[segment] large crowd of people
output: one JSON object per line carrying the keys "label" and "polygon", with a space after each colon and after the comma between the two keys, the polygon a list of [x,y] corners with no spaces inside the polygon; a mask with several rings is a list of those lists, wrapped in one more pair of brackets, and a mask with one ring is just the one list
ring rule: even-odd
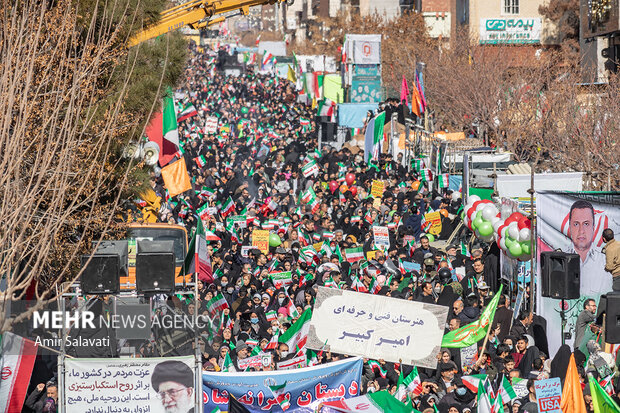
{"label": "large crowd of people", "polygon": [[[419,170],[384,152],[366,161],[363,151],[349,146],[339,150],[326,145],[318,148],[316,109],[298,101],[294,83],[251,69],[237,78],[212,69],[216,62],[209,54],[194,51],[177,95],[195,107],[198,113],[180,123],[181,147],[194,189],[170,199],[162,178],[153,176],[153,189],[164,200],[159,219],[163,222],[184,225],[191,234],[199,221],[221,240],[208,243],[213,274],[199,282],[199,312],[209,314],[207,303],[219,294],[227,301],[215,328],[202,334],[200,342],[205,370],[216,371],[233,369],[239,360],[260,352],[273,352],[273,363],[264,370],[275,369],[276,363],[293,357],[301,351],[276,341],[306,309],[312,308],[318,286],[346,289],[447,306],[449,311],[446,333],[477,320],[500,286],[498,251],[494,244],[463,245],[458,237],[441,251],[431,246],[424,217],[427,212],[440,211],[442,230],[436,237],[445,239],[460,222],[461,202],[460,192],[436,191]],[[503,406],[508,412],[537,411],[534,380],[559,376],[564,381],[571,349],[564,345],[553,359],[549,359],[543,320],[524,309],[514,319],[510,295],[501,296],[488,341],[471,364],[463,362],[460,349],[441,349],[436,370],[419,369],[423,392],[410,395],[417,410],[455,413],[475,410],[476,395],[467,385],[467,376],[486,373],[495,390],[507,379],[522,391]],[[401,368],[405,377],[413,368],[379,360],[377,364],[365,362],[362,393],[387,389],[395,393]],[[587,383],[586,370],[602,378],[605,373],[619,374],[615,364],[594,341],[588,343],[588,359],[578,348],[574,351],[583,383]],[[253,229],[267,228],[278,237],[268,252],[250,247]],[[374,244],[372,227],[378,225],[389,227],[390,248],[378,249]],[[308,353],[308,363],[328,363],[347,356],[322,350]],[[594,322],[593,301],[586,302],[580,335]],[[280,285],[269,277],[271,273],[291,271],[291,283]],[[364,258],[354,261],[343,257],[346,250],[361,247]],[[386,183],[382,196],[371,196],[371,185],[376,179]],[[217,132],[205,133],[207,117],[218,117]],[[318,171],[309,174],[301,168],[315,161]],[[231,222],[231,216],[246,216],[243,225]],[[592,399],[585,385],[586,407]],[[458,277],[454,268],[465,267]],[[193,303],[184,308],[193,313]],[[316,252],[308,256],[309,245]]]}
{"label": "large crowd of people", "polygon": [[[505,412],[538,412],[535,388],[536,380],[559,377],[564,383],[572,354],[577,366],[587,411],[594,411],[587,376],[591,373],[617,401],[617,369],[615,354],[605,353],[597,341],[600,329],[596,324],[596,301],[587,299],[576,323],[576,342],[587,346],[563,347],[550,359],[544,320],[529,309],[528,289],[520,309],[514,310],[515,285],[501,281],[499,266],[500,251],[495,243],[468,243],[470,233],[463,228],[441,250],[434,247],[433,239],[447,240],[462,220],[461,193],[444,188],[434,191],[432,182],[416,162],[406,165],[401,155],[395,159],[384,150],[366,160],[363,149],[348,145],[340,149],[318,144],[316,108],[300,101],[294,84],[251,66],[241,76],[226,76],[217,66],[217,54],[195,48],[176,95],[180,107],[194,106],[196,113],[179,122],[180,147],[176,157],[185,159],[193,189],[171,198],[160,174],[152,173],[152,190],[162,199],[157,221],[185,226],[191,237],[200,227],[213,236],[208,243],[211,271],[199,274],[197,301],[176,295],[167,299],[171,309],[188,314],[201,313],[213,321],[198,333],[204,371],[239,371],[239,361],[261,353],[272,353],[272,363],[261,370],[275,370],[278,364],[305,354],[308,365],[329,363],[349,356],[322,349],[289,348],[280,338],[308,308],[313,309],[318,286],[351,290],[448,307],[446,333],[478,320],[504,282],[504,286],[487,339],[478,343],[473,359],[459,348],[442,348],[437,355],[437,369],[418,368],[421,386],[406,397],[419,412],[461,413],[478,411],[475,383],[484,374],[493,393],[510,395],[501,399]],[[360,392],[364,394],[384,390],[396,394],[400,379],[412,373],[413,366],[365,358]],[[45,407],[46,401],[54,400],[56,384],[39,385],[25,404],[36,411],[55,411]],[[253,247],[252,233],[256,228],[271,231],[268,250]],[[389,247],[376,246],[372,227],[388,227]],[[431,236],[425,215],[436,210],[441,218],[441,229]],[[145,342],[138,352],[144,357],[164,355],[153,342]],[[192,341],[166,355],[193,354]],[[388,100],[379,110],[403,111]],[[270,274],[291,272],[291,279],[275,280]],[[383,181],[382,194],[373,193],[372,182]],[[216,130],[204,128],[216,117]],[[505,393],[506,382],[515,392]],[[353,260],[347,251],[357,252]]]}

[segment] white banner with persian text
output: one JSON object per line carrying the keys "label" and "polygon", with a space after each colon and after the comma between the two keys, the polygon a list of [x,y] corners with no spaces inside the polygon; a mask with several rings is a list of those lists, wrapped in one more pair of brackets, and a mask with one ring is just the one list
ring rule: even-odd
{"label": "white banner with persian text", "polygon": [[436,368],[436,355],[440,349],[448,311],[447,307],[381,296],[331,288],[319,287],[317,298],[311,321],[307,347],[318,350],[325,346],[326,350],[338,353],[361,356],[372,359],[381,359],[392,362],[397,362],[429,368]]}
{"label": "white banner with persian text", "polygon": [[[65,363],[65,376],[64,399],[67,412],[97,413],[114,411],[136,413],[162,413],[168,411],[171,403],[176,404],[177,411],[190,412],[195,406],[195,363],[194,358],[190,357],[123,359],[67,359]],[[161,397],[160,392],[166,392],[172,396]],[[111,405],[116,410],[108,410]]]}

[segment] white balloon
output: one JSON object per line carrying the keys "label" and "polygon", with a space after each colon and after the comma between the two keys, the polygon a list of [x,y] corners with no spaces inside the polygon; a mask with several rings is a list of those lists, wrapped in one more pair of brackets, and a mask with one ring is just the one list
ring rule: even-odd
{"label": "white balloon", "polygon": [[497,212],[497,210],[494,205],[486,204],[483,209],[482,211],[482,215],[485,220],[491,220],[496,216]]}
{"label": "white balloon", "polygon": [[461,193],[456,191],[452,193],[452,197],[451,195],[453,201],[456,201],[461,198]]}
{"label": "white balloon", "polygon": [[484,203],[480,203],[476,208],[476,211],[481,211],[488,205]]}
{"label": "white balloon", "polygon": [[531,238],[531,230],[528,228],[524,228],[519,231],[519,241],[529,241]]}
{"label": "white balloon", "polygon": [[505,239],[506,238],[502,237],[499,242],[499,247],[504,251],[508,250],[507,249],[505,243]]}
{"label": "white balloon", "polygon": [[493,227],[495,232],[498,232],[500,226],[504,225],[504,220],[498,218],[498,220],[492,224]]}
{"label": "white balloon", "polygon": [[[500,217],[495,216],[490,219],[491,223],[491,224],[494,228],[495,231],[497,231],[497,228],[495,226],[498,222],[503,223],[503,222]],[[499,228],[499,225],[498,226]]]}
{"label": "white balloon", "polygon": [[508,231],[509,236],[514,240],[518,240],[519,238],[519,230],[517,226],[511,226],[510,224]]}
{"label": "white balloon", "polygon": [[466,214],[465,214],[463,218],[463,223],[467,228],[469,225],[469,220]]}
{"label": "white balloon", "polygon": [[469,203],[473,204],[474,202],[479,201],[481,200],[479,196],[475,195],[472,195],[468,197],[468,203]]}

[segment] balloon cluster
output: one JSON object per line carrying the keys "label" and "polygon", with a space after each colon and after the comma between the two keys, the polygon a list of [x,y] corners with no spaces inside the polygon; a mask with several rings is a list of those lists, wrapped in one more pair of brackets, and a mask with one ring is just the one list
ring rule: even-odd
{"label": "balloon cluster", "polygon": [[514,212],[504,221],[497,224],[496,235],[497,244],[508,257],[515,258],[521,261],[525,261],[530,260],[532,251],[531,226],[531,221],[525,216],[518,212]]}
{"label": "balloon cluster", "polygon": [[495,240],[502,251],[511,258],[515,258],[525,262],[530,259],[532,250],[531,245],[531,223],[529,219],[521,213],[517,212],[512,213],[506,220],[501,220],[501,213],[491,200],[481,200],[478,196],[474,195],[468,198],[468,202],[464,209],[464,223],[473,231],[477,238],[483,241],[488,242]]}
{"label": "balloon cluster", "polygon": [[354,186],[352,186],[355,181],[355,175],[352,173],[347,173],[345,176],[345,182],[341,186],[338,181],[334,180],[330,181],[328,185],[331,193],[334,194],[338,189],[343,195],[346,191],[350,191],[354,197],[357,195],[357,188]]}

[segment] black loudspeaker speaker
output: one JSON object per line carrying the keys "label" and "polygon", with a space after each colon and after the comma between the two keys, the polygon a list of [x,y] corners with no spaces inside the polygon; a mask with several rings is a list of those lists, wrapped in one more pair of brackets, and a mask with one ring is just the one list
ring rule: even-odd
{"label": "black loudspeaker speaker", "polygon": [[83,255],[81,258],[82,267],[85,267],[81,276],[81,288],[87,294],[114,294],[120,292],[120,276],[127,276],[127,261],[128,245],[127,241],[103,241],[92,255],[92,259],[88,262],[90,255]]}
{"label": "black loudspeaker speaker", "polygon": [[605,328],[605,342],[615,344],[620,343],[620,293],[611,292],[606,294],[606,305]]}
{"label": "black loudspeaker speaker", "polygon": [[543,297],[548,297],[558,299],[575,299],[580,297],[580,260],[579,255],[560,252],[542,252],[540,260],[542,279],[541,288]]}
{"label": "black loudspeaker speaker", "polygon": [[321,139],[323,142],[330,141],[335,141],[337,136],[336,135],[336,123],[330,122],[325,122],[321,124]]}
{"label": "black loudspeaker speaker", "polygon": [[175,281],[175,262],[173,241],[138,241],[136,261],[136,288],[139,293],[170,293],[174,291]]}

